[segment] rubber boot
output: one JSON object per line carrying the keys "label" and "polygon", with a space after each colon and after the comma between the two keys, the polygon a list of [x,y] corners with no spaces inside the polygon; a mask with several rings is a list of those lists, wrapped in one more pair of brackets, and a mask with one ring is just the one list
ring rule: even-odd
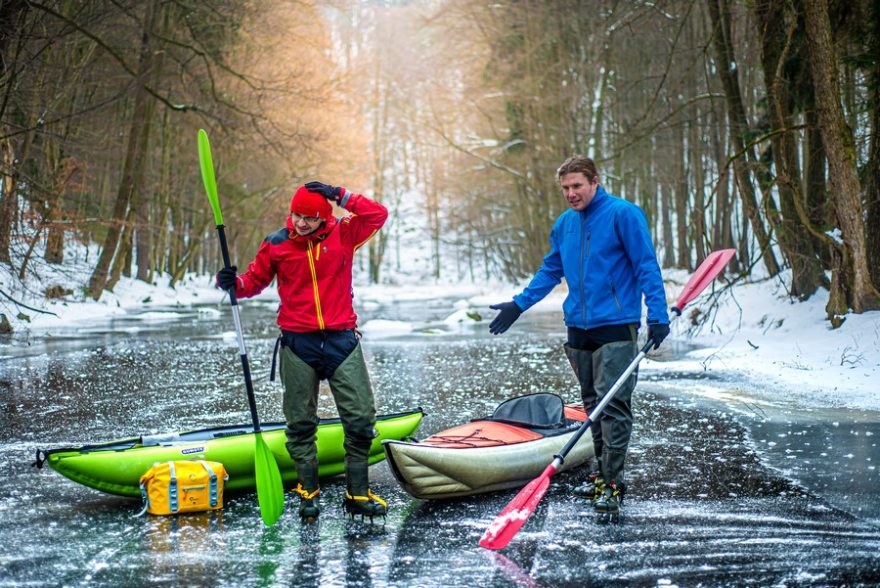
{"label": "rubber boot", "polygon": [[599,483],[601,483],[601,456],[597,460],[597,466],[589,473],[587,478],[584,482],[573,489],[573,493],[578,496],[592,500],[596,493],[596,489]]}
{"label": "rubber boot", "polygon": [[607,480],[614,480],[620,483],[624,482],[624,469],[626,452],[617,451],[605,449],[600,464],[600,471],[602,476]]}
{"label": "rubber boot", "polygon": [[318,464],[315,460],[311,462],[299,463],[296,464],[299,480],[295,490],[300,497],[299,513],[302,520],[316,520],[320,514],[320,507],[318,501],[319,490]]}
{"label": "rubber boot", "polygon": [[601,468],[601,476],[602,484],[596,490],[596,494],[593,500],[593,506],[597,514],[615,517],[619,514],[625,491],[625,485],[623,481],[623,469],[626,453],[617,451],[610,451],[606,449],[603,453]]}
{"label": "rubber boot", "polygon": [[358,514],[362,517],[369,517],[372,523],[374,517],[379,516],[385,518],[387,511],[387,503],[377,495],[373,494],[369,488],[368,473],[368,462],[359,460],[351,460],[346,457],[346,482],[347,490],[343,505],[344,511],[353,517]]}

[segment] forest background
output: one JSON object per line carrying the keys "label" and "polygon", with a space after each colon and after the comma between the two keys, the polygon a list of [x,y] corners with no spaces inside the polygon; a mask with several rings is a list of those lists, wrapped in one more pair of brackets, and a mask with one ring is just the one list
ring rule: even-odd
{"label": "forest background", "polygon": [[737,248],[733,269],[741,276],[783,280],[790,296],[802,300],[822,291],[832,327],[850,314],[880,308],[880,0],[671,0],[665,1],[285,0],[2,0],[0,8],[0,256],[16,283],[0,285],[6,305],[27,289],[28,277],[65,267],[65,247],[76,241],[86,248],[91,274],[81,277],[82,293],[49,287],[39,297],[100,297],[126,275],[149,283],[164,275],[174,284],[190,272],[210,274],[220,268],[212,218],[199,175],[195,131],[204,127],[211,137],[232,258],[246,264],[265,235],[281,226],[294,187],[313,178],[371,195],[390,208],[390,221],[359,258],[368,282],[392,284],[414,270],[422,281],[520,280],[534,273],[546,251],[551,224],[565,208],[554,170],[571,153],[594,157],[607,190],[635,202],[646,212],[663,268],[693,269],[712,249]]}

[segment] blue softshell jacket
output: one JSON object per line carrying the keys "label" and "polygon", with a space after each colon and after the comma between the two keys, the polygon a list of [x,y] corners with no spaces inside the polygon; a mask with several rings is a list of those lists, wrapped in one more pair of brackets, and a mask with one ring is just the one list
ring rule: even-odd
{"label": "blue softshell jacket", "polygon": [[542,299],[565,277],[569,290],[563,306],[565,324],[569,327],[592,329],[600,326],[641,322],[641,301],[644,294],[648,323],[669,323],[667,304],[661,273],[643,211],[633,203],[609,194],[600,185],[591,203],[582,211],[568,210],[559,216],[551,231],[549,252],[528,286],[513,299],[523,312]]}

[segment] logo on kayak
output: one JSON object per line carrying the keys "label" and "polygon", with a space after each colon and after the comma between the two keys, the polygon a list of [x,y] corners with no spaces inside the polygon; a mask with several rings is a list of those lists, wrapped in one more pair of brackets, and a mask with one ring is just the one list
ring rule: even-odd
{"label": "logo on kayak", "polygon": [[202,446],[198,446],[200,447],[186,448],[185,448],[181,450],[181,454],[185,455],[204,452],[205,448]]}

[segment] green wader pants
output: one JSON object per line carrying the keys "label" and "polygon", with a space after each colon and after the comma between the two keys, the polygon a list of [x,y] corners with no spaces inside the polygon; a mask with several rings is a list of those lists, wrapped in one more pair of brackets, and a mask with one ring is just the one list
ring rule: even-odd
{"label": "green wader pants", "polygon": [[[367,462],[372,441],[375,436],[376,415],[372,388],[360,342],[328,379],[329,384],[342,424],[345,438],[344,445],[347,462]],[[280,353],[280,374],[284,387],[283,410],[287,425],[287,450],[296,464],[305,464],[317,461],[316,433],[318,424],[317,405],[319,379],[314,369],[303,361],[289,347],[282,347]]]}
{"label": "green wader pants", "polygon": [[[623,476],[624,464],[633,425],[632,396],[637,380],[637,369],[624,383],[604,409],[597,422],[591,423],[591,431],[596,455],[600,460],[600,473],[606,481],[624,482]],[[595,351],[575,349],[566,344],[565,351],[581,387],[581,396],[587,413],[591,412],[638,353],[636,342],[622,341],[604,344]]]}

